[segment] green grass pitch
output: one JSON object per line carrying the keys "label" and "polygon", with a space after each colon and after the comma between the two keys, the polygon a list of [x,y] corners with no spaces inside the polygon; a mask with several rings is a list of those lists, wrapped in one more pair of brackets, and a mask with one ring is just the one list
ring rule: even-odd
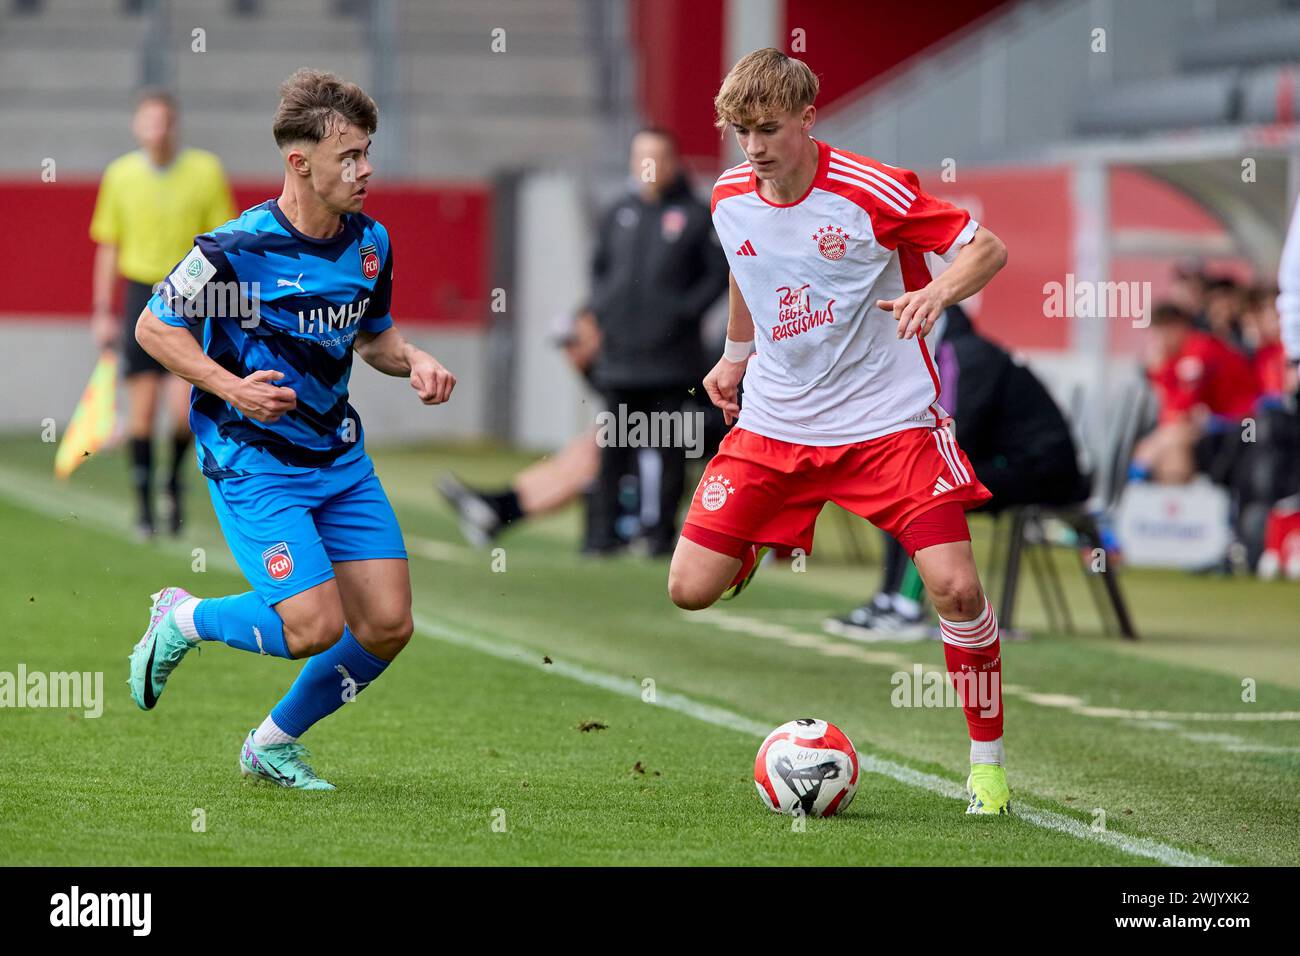
{"label": "green grass pitch", "polygon": [[[876,569],[839,561],[844,529],[828,511],[806,572],[767,566],[741,601],[694,617],[672,608],[665,595],[666,564],[631,558],[592,563],[575,555],[576,514],[554,515],[503,539],[499,557],[466,548],[430,480],[449,467],[474,480],[503,481],[526,457],[489,449],[457,447],[375,449],[374,458],[408,536],[418,628],[412,643],[379,683],[306,736],[316,768],[341,789],[332,795],[289,792],[240,780],[235,763],[240,742],[286,689],[299,665],[207,644],[178,670],[156,712],[138,712],[126,691],[126,657],[143,628],[150,592],[171,583],[211,597],[246,589],[220,538],[200,479],[190,477],[192,526],[181,542],[132,542],[124,463],[115,453],[91,460],[64,486],[49,478],[54,446],[16,436],[0,441],[0,671],[102,671],[106,701],[100,718],[56,709],[0,708],[0,864],[303,864],[532,864],[1157,865],[1163,863],[1298,864],[1300,826],[1300,595],[1295,586],[1151,572],[1126,573],[1125,583],[1145,640],[1130,646],[1096,634],[1048,634],[1031,586],[1023,586],[1022,619],[1033,638],[1004,642],[1009,773],[1017,815],[1009,819],[970,818],[954,795],[964,776],[968,745],[960,710],[893,707],[891,676],[914,665],[942,666],[938,643],[859,645],[821,634],[820,617],[860,600],[874,582]],[[761,730],[801,715],[832,719],[854,739],[865,766],[857,798],[843,817],[797,826],[762,809],[750,776]],[[1070,553],[1058,554],[1075,608],[1087,609]],[[194,548],[204,549],[206,571],[193,571]]]}

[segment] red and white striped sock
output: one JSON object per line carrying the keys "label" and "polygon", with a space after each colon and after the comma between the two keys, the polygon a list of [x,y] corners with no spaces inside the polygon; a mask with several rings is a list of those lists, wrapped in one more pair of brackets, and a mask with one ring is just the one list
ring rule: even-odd
{"label": "red and white striped sock", "polygon": [[964,710],[972,743],[972,763],[1002,763],[1003,718],[999,629],[995,614],[986,597],[983,612],[972,621],[950,621],[940,617],[939,621],[948,671]]}

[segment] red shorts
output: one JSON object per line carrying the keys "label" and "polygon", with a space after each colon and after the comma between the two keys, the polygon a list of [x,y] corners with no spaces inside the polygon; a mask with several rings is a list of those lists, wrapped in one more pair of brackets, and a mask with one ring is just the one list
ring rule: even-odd
{"label": "red shorts", "polygon": [[[942,540],[968,540],[963,511],[989,501],[993,495],[977,480],[971,465],[946,427],[915,427],[859,443],[834,446],[809,446],[767,438],[737,427],[725,437],[696,489],[683,529],[683,536],[718,552],[740,554],[734,542],[768,545],[811,553],[815,521],[828,500],[866,519],[903,542],[909,553]],[[944,517],[921,543],[903,533],[916,518],[950,503],[961,507],[935,513]],[[953,531],[952,511],[960,528]]]}

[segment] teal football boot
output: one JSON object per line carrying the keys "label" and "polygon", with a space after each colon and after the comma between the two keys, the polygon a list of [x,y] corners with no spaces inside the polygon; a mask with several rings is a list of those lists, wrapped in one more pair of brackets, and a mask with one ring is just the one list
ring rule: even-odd
{"label": "teal football boot", "polygon": [[166,587],[153,595],[149,624],[144,634],[131,653],[129,682],[132,699],[143,710],[150,710],[154,708],[173,670],[190,650],[199,647],[199,640],[188,640],[180,631],[174,620],[173,609],[192,595],[180,587]]}
{"label": "teal football boot", "polygon": [[336,790],[334,786],[318,776],[302,758],[309,752],[299,743],[284,743],[261,746],[254,744],[254,731],[250,731],[243,744],[239,761],[240,772],[244,776],[270,782],[282,787],[306,790]]}

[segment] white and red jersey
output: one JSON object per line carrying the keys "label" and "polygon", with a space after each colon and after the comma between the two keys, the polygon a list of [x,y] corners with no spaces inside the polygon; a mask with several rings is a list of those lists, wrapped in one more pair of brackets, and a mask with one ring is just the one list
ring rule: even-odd
{"label": "white and red jersey", "polygon": [[749,162],[725,170],[714,186],[711,203],[713,221],[738,286],[755,322],[757,352],[746,369],[740,427],[773,439],[807,445],[848,445],[909,428],[937,425],[945,416],[937,404],[940,382],[924,339],[899,340],[895,318],[875,304],[930,283],[924,253],[935,252],[950,262],[979,226],[966,211],[922,192],[915,173],[817,142],[820,163],[806,195],[791,204],[775,204],[761,196]]}

